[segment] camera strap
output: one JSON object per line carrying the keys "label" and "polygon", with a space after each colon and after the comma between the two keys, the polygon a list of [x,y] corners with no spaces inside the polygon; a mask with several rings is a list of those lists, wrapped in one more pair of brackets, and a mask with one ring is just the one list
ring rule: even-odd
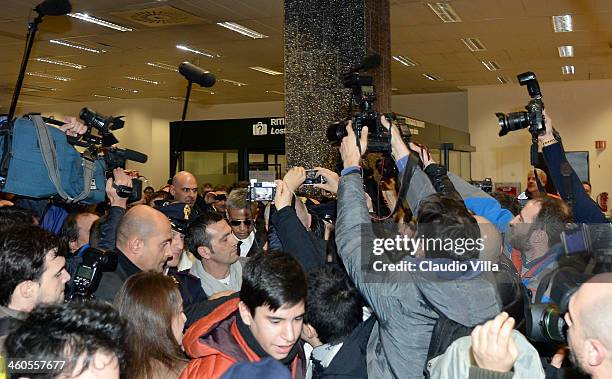
{"label": "camera strap", "polygon": [[83,177],[84,183],[82,192],[74,198],[70,197],[62,187],[60,171],[58,165],[57,152],[47,127],[40,114],[31,114],[27,116],[32,120],[36,127],[37,137],[43,161],[47,169],[49,177],[56,190],[61,198],[71,203],[75,203],[85,199],[89,196],[91,183],[94,172],[94,162],[83,158],[82,167],[83,165]]}
{"label": "camera strap", "polygon": [[530,162],[533,167],[534,171],[534,177],[540,193],[545,194],[547,193],[546,190],[541,182],[537,173],[536,167],[539,163],[539,158],[538,154],[539,150],[538,141],[537,137],[532,137],[532,141],[530,153]]}

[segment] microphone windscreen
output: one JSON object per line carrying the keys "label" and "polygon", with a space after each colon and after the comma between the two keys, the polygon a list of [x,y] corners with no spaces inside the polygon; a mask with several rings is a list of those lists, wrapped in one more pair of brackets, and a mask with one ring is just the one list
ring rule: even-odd
{"label": "microphone windscreen", "polygon": [[148,157],[146,154],[136,151],[128,149],[124,149],[123,155],[124,154],[125,159],[140,163],[146,163],[148,159]]}
{"label": "microphone windscreen", "polygon": [[198,84],[203,87],[211,87],[215,84],[216,80],[215,76],[213,74],[206,72],[200,68],[188,62],[184,62],[179,65],[179,73],[185,77],[189,81]]}
{"label": "microphone windscreen", "polygon": [[71,12],[72,8],[71,4],[69,0],[45,0],[33,9],[42,16],[47,16],[45,15],[54,16],[59,16],[67,14]]}
{"label": "microphone windscreen", "polygon": [[378,67],[381,63],[381,59],[380,55],[376,54],[374,54],[366,57],[362,62],[361,69],[366,70],[372,69]]}

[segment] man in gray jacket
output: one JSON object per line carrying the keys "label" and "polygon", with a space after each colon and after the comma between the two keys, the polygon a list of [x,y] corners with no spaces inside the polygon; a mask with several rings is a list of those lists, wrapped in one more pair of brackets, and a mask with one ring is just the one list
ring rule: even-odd
{"label": "man in gray jacket", "polygon": [[[434,327],[440,314],[464,326],[472,327],[499,314],[500,306],[495,286],[480,275],[471,280],[429,281],[412,272],[384,272],[377,277],[368,271],[369,278],[365,280],[363,267],[369,265],[361,257],[371,257],[375,237],[366,204],[359,164],[362,153],[367,150],[367,127],[362,130],[359,146],[350,122],[347,126],[347,136],[343,139],[340,149],[344,166],[338,192],[338,216],[336,230],[336,241],[340,255],[349,275],[372,309],[378,321],[374,327],[368,343],[367,358],[368,376],[372,378],[423,378],[429,345]],[[397,159],[405,157],[410,152],[394,127],[392,138],[393,155]],[[409,198],[409,202],[417,204],[429,193],[411,187],[413,198]]]}

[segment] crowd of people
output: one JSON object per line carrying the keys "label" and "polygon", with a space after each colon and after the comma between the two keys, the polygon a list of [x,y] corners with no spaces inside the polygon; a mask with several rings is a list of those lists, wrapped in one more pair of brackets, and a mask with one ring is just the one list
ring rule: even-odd
{"label": "crowd of people", "polygon": [[[231,186],[203,184],[190,172],[180,171],[159,191],[147,186],[140,201],[132,203],[117,194],[117,185],[131,187],[131,178],[121,169],[115,169],[106,186],[107,202],[98,206],[67,205],[51,201],[5,197],[0,208],[0,349],[6,378],[401,378],[612,378],[612,273],[604,258],[612,254],[609,223],[565,158],[563,147],[554,134],[550,117],[546,117],[546,133],[539,137],[550,178],[537,170],[530,174],[527,190],[517,199],[481,191],[433,160],[426,146],[404,141],[397,127],[382,117],[381,122],[391,133],[391,152],[397,171],[378,167],[384,186],[367,186],[363,160],[368,144],[367,126],[357,136],[350,123],[339,150],[343,170],[315,169],[326,181],[313,185],[321,191],[300,192],[307,175],[303,167],[292,167],[276,185],[273,202],[250,201],[248,182]],[[592,250],[588,244],[579,254],[568,254],[567,235],[574,224],[604,226],[597,238],[608,241]],[[419,245],[410,251],[398,241],[451,241]],[[537,182],[553,181],[559,193],[547,194]],[[81,127],[75,120],[63,128],[73,132]],[[467,240],[480,241],[469,248]]]}

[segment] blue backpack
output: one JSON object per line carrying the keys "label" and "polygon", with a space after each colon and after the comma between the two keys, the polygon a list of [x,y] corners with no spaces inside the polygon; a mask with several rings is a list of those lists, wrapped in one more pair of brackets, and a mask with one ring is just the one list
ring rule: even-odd
{"label": "blue backpack", "polygon": [[58,197],[68,202],[91,204],[105,201],[105,164],[103,158],[93,161],[85,159],[74,147],[68,143],[65,133],[58,128],[46,125],[42,118],[39,114],[29,114],[10,123],[8,128],[0,129],[0,191],[35,198],[43,198]]}

